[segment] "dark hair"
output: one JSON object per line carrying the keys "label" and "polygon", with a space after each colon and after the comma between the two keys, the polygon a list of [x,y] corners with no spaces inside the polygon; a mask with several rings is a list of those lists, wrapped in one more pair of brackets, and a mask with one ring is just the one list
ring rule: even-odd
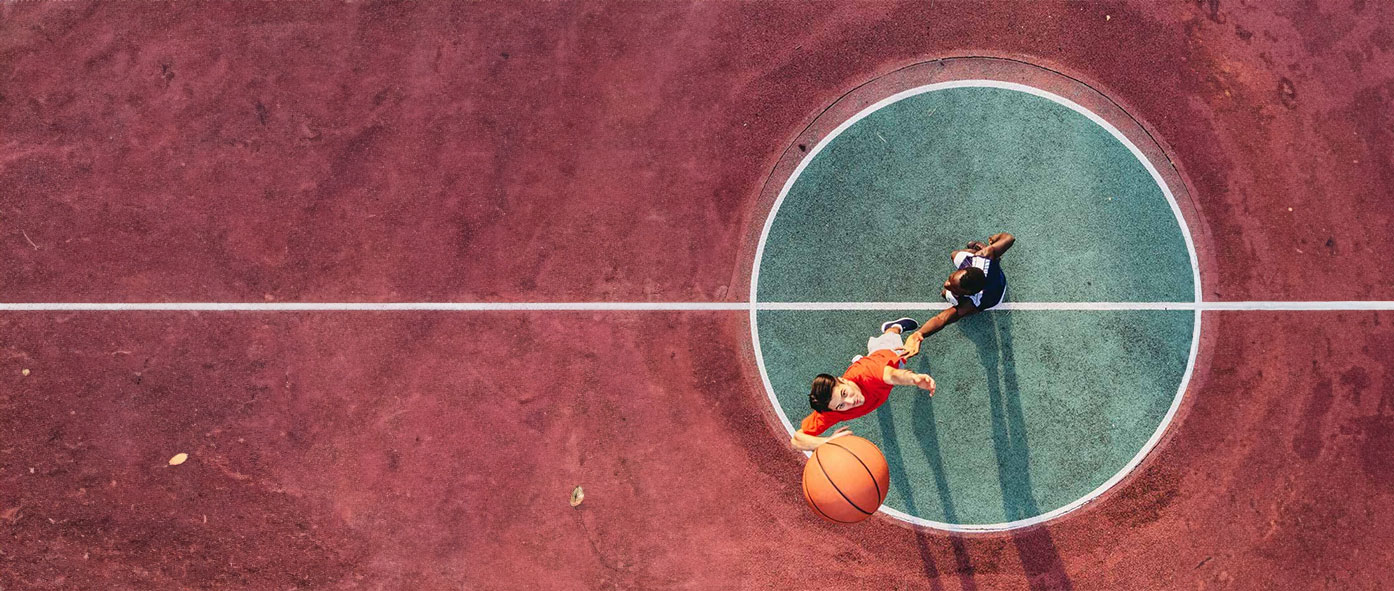
{"label": "dark hair", "polygon": [[829,409],[829,404],[831,400],[834,387],[837,382],[835,378],[828,374],[820,374],[814,378],[809,396],[809,403],[813,410],[820,412],[827,412]]}
{"label": "dark hair", "polygon": [[958,283],[959,288],[966,294],[970,295],[978,293],[984,289],[986,281],[985,273],[979,268],[975,267],[969,267],[963,271],[959,278]]}

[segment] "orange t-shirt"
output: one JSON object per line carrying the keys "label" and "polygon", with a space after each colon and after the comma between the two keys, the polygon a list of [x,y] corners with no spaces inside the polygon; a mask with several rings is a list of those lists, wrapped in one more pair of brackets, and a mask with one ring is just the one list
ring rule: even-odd
{"label": "orange t-shirt", "polygon": [[842,377],[858,385],[865,397],[865,402],[861,405],[846,411],[814,411],[801,422],[801,431],[810,435],[819,435],[838,422],[855,419],[870,413],[886,401],[893,388],[892,384],[886,383],[883,379],[884,367],[900,368],[903,363],[902,358],[894,350],[883,349],[861,358],[851,365],[844,373]]}

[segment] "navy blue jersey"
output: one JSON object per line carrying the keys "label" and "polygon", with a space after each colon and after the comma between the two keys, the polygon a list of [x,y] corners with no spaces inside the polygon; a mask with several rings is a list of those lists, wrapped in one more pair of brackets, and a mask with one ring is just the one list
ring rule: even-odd
{"label": "navy blue jersey", "polygon": [[[994,260],[960,251],[954,258],[957,269],[965,269],[971,267],[976,267],[984,271],[987,279],[983,291],[964,297],[970,301],[980,310],[992,308],[1004,301],[1007,287],[1007,280],[1000,259]],[[953,306],[957,306],[961,299],[951,292],[945,291],[945,299]]]}

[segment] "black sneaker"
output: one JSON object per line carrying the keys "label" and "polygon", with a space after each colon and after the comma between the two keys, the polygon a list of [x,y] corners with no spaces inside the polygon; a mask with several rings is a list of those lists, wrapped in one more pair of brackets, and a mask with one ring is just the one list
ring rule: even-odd
{"label": "black sneaker", "polygon": [[909,317],[905,317],[896,320],[883,323],[881,326],[882,334],[889,330],[892,326],[900,326],[903,335],[915,330],[920,326],[916,321]]}

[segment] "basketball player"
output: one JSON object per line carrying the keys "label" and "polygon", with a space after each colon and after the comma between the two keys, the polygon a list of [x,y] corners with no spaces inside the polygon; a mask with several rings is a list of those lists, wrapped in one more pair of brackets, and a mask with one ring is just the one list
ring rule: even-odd
{"label": "basketball player", "polygon": [[1007,281],[1001,262],[1001,256],[1013,246],[1015,239],[1013,235],[1003,232],[992,236],[986,245],[977,241],[968,242],[966,249],[953,251],[950,256],[955,268],[943,285],[941,294],[951,306],[932,318],[916,331],[907,336],[904,347],[906,359],[918,354],[922,340],[958,320],[996,306],[1006,298]]}
{"label": "basketball player", "polygon": [[832,425],[869,414],[885,402],[894,386],[915,386],[934,395],[935,383],[931,376],[902,369],[905,352],[901,338],[902,332],[914,330],[920,326],[910,317],[884,323],[881,327],[882,334],[867,341],[868,355],[855,357],[851,366],[839,377],[821,373],[814,378],[809,396],[812,412],[803,421],[791,439],[791,445],[797,449],[810,451],[834,438],[852,434],[845,426],[828,437],[819,437]]}

